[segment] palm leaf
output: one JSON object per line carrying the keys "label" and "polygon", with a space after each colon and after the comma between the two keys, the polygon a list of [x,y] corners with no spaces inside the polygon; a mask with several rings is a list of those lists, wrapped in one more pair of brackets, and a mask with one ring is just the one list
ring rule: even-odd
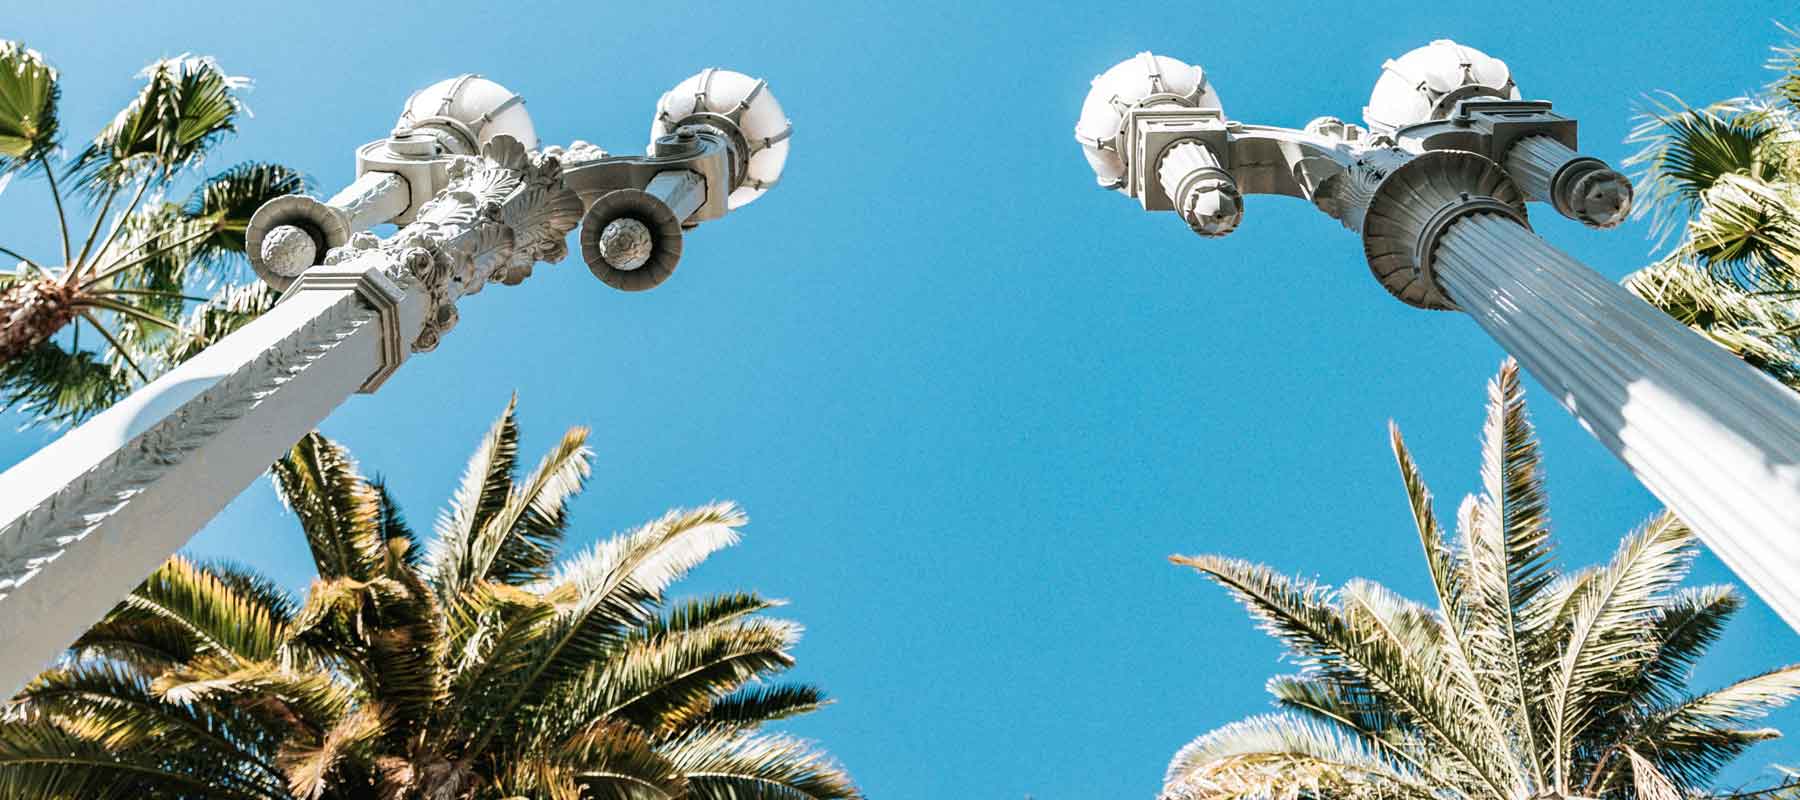
{"label": "palm leaf", "polygon": [[686,725],[687,730],[698,731],[717,728],[725,729],[748,730],[769,722],[818,711],[831,702],[823,690],[811,685],[783,683],[774,685],[746,687],[725,696],[716,698],[705,712],[689,720]]}
{"label": "palm leaf", "polygon": [[1551,564],[1551,549],[1537,444],[1525,406],[1524,393],[1516,362],[1508,358],[1488,386],[1488,411],[1483,431],[1482,464],[1483,494],[1460,515],[1469,580],[1471,650],[1475,672],[1494,676],[1486,688],[1495,709],[1504,709],[1504,720],[1512,732],[1507,740],[1523,750],[1527,769],[1541,787],[1546,778],[1546,759],[1550,750],[1533,721],[1543,718],[1541,710],[1533,706],[1551,659],[1544,637],[1537,636],[1552,620],[1524,616],[1557,575]]}
{"label": "palm leaf", "polygon": [[282,609],[269,603],[265,596],[241,588],[179,555],[170,559],[129,595],[108,619],[148,617],[181,626],[191,635],[195,653],[221,658],[228,663],[238,664],[275,658],[289,635]]}
{"label": "palm leaf", "polygon": [[1515,781],[1513,765],[1504,762],[1503,746],[1485,739],[1481,730],[1464,724],[1475,713],[1469,699],[1458,694],[1440,673],[1407,669],[1407,657],[1366,624],[1360,625],[1330,604],[1328,590],[1316,584],[1280,576],[1263,566],[1217,556],[1175,557],[1171,561],[1194,568],[1228,589],[1261,623],[1263,627],[1304,660],[1309,669],[1340,683],[1358,685],[1391,706],[1447,757],[1449,765],[1471,782],[1485,784],[1495,795],[1508,796]]}
{"label": "palm leaf", "polygon": [[1640,630],[1660,612],[1659,597],[1679,584],[1696,552],[1693,534],[1673,515],[1664,513],[1627,538],[1609,564],[1584,583],[1577,595],[1566,645],[1550,682],[1549,717],[1559,791],[1570,792],[1566,767],[1587,729],[1609,705],[1619,702],[1631,677],[1655,652]]}
{"label": "palm leaf", "polygon": [[1309,722],[1285,715],[1264,715],[1233,723],[1192,741],[1177,752],[1166,771],[1161,797],[1167,800],[1199,800],[1203,798],[1261,798],[1293,800],[1304,797],[1369,798],[1413,797],[1423,800],[1437,794],[1406,768],[1365,747],[1356,737],[1345,735],[1330,725]]}
{"label": "palm leaf", "polygon": [[495,703],[482,709],[486,721],[472,746],[477,752],[505,725],[509,725],[529,698],[587,674],[592,664],[602,663],[624,643],[631,632],[651,619],[652,607],[668,584],[715,551],[738,541],[736,530],[746,519],[732,504],[717,504],[688,511],[673,512],[628,534],[608,540],[563,565],[543,595],[556,609],[521,651],[526,666],[505,671],[501,678],[511,688],[498,691]]}
{"label": "palm leaf", "polygon": [[49,155],[57,146],[59,127],[57,108],[59,96],[58,74],[38,52],[29,49],[19,42],[0,40],[0,176],[7,175]]}
{"label": "palm leaf", "polygon": [[16,411],[35,422],[58,427],[73,425],[111,406],[127,395],[136,384],[136,380],[124,364],[112,363],[87,350],[70,350],[53,341],[45,341],[19,357],[0,363],[0,410]]}
{"label": "palm leaf", "polygon": [[346,449],[315,432],[306,435],[270,469],[278,495],[299,519],[319,575],[326,579],[345,577],[366,582],[378,575],[387,561],[387,548],[381,534],[382,511],[381,496],[360,474]]}
{"label": "palm leaf", "polygon": [[686,739],[668,746],[664,752],[689,782],[689,797],[699,800],[856,800],[862,796],[845,771],[805,741],[781,735],[753,735],[713,732]]}
{"label": "palm leaf", "polygon": [[235,129],[236,118],[244,108],[235,93],[249,85],[247,79],[225,74],[213,59],[186,54],[152,63],[139,74],[146,82],[138,94],[70,164],[77,186],[94,197],[143,179],[151,184],[164,183],[178,171],[201,163],[211,147]]}
{"label": "palm leaf", "polygon": [[447,601],[477,581],[474,563],[477,536],[491,518],[503,508],[511,494],[517,461],[519,434],[516,417],[516,394],[490,428],[467,463],[462,480],[448,508],[439,516],[436,526],[437,537],[428,556],[434,586]]}

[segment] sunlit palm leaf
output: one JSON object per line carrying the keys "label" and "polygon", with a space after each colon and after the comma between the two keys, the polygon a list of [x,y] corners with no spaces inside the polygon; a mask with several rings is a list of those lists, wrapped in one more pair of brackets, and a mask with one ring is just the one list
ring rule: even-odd
{"label": "sunlit palm leaf", "polygon": [[363,582],[375,578],[386,561],[387,548],[381,536],[382,509],[379,494],[360,474],[346,450],[315,432],[307,435],[270,469],[279,497],[296,514],[311,549],[318,574],[324,578],[348,577]]}
{"label": "sunlit palm leaf", "polygon": [[506,503],[513,489],[513,476],[517,466],[519,436],[515,395],[483,438],[466,465],[461,482],[448,508],[439,516],[436,526],[437,537],[427,558],[434,576],[433,581],[448,605],[458,591],[477,583],[474,550],[478,534]]}
{"label": "sunlit palm leaf", "polygon": [[709,733],[676,743],[664,752],[687,778],[693,800],[854,800],[863,797],[847,774],[828,757],[804,741],[785,736]]}
{"label": "sunlit palm leaf", "polygon": [[46,156],[56,148],[59,130],[57,111],[59,92],[57,73],[38,52],[29,49],[19,42],[0,40],[0,177],[11,173]]}
{"label": "sunlit palm leaf", "polygon": [[1624,163],[1643,168],[1634,178],[1643,199],[1634,213],[1653,216],[1658,231],[1671,232],[1679,219],[1701,206],[1705,194],[1722,176],[1736,173],[1759,179],[1774,177],[1774,171],[1758,157],[1765,142],[1776,130],[1764,117],[1742,112],[1742,101],[1729,101],[1696,109],[1670,94],[1661,101],[1652,102],[1626,141],[1644,146]]}
{"label": "sunlit palm leaf", "polygon": [[1264,715],[1233,723],[1199,738],[1178,750],[1164,777],[1163,800],[1188,800],[1250,798],[1297,800],[1303,797],[1365,799],[1401,797],[1432,798],[1436,793],[1404,766],[1364,747],[1355,737],[1343,735],[1328,724],[1311,723],[1286,715]]}
{"label": "sunlit palm leaf", "polygon": [[[1581,739],[1603,710],[1622,694],[1622,684],[1655,654],[1655,646],[1642,635],[1642,627],[1652,622],[1661,610],[1659,598],[1679,585],[1696,553],[1693,534],[1673,515],[1664,513],[1627,538],[1611,561],[1582,586],[1574,601],[1568,637],[1550,680],[1549,718],[1556,765],[1569,764]],[[1558,785],[1567,787],[1568,777],[1559,774]]]}
{"label": "sunlit palm leaf", "polygon": [[1408,670],[1406,657],[1369,627],[1359,627],[1331,603],[1329,590],[1317,584],[1283,577],[1260,565],[1216,556],[1172,557],[1173,561],[1196,569],[1227,588],[1261,621],[1263,627],[1304,659],[1308,665],[1333,680],[1359,685],[1391,706],[1447,756],[1450,766],[1499,795],[1510,794],[1516,767],[1503,762],[1503,747],[1485,739],[1483,730],[1465,725],[1475,712],[1469,700],[1456,694],[1453,684],[1439,673]]}
{"label": "sunlit palm leaf", "polygon": [[147,82],[130,104],[74,159],[71,169],[77,180],[77,186],[95,196],[135,181],[164,182],[182,169],[199,164],[213,145],[235,129],[236,118],[244,108],[235,93],[249,85],[247,79],[225,74],[211,58],[183,55],[152,63],[140,74]]}

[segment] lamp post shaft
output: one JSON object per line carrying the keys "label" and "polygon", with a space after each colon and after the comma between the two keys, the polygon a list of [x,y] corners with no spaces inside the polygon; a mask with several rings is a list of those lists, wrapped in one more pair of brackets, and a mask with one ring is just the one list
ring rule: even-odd
{"label": "lamp post shaft", "polygon": [[182,545],[272,462],[384,366],[383,315],[410,316],[415,328],[421,316],[419,297],[386,297],[391,303],[372,302],[368,296],[376,274],[304,286],[271,311],[0,476],[0,640],[0,692],[9,696]]}
{"label": "lamp post shaft", "polygon": [[372,391],[413,352],[431,349],[456,322],[455,302],[492,281],[518,282],[538,260],[557,261],[567,252],[564,240],[581,216],[582,202],[563,182],[561,164],[500,136],[478,157],[462,157],[452,165],[450,187],[420,210],[418,218],[386,241],[361,233],[304,272],[273,309],[0,476],[0,642],[0,693],[11,695],[182,545],[274,461],[353,393]]}
{"label": "lamp post shaft", "polygon": [[1800,510],[1800,397],[1510,220],[1496,214],[1472,214],[1450,225],[1436,252],[1436,277],[1453,300],[1529,371],[1656,496],[1682,519],[1794,629],[1800,625]]}

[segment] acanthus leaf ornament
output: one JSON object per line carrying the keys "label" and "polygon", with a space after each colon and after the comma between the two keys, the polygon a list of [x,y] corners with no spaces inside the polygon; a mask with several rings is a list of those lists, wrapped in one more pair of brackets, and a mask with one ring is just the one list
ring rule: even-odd
{"label": "acanthus leaf ornament", "polygon": [[481,291],[490,280],[513,286],[530,275],[535,261],[558,262],[567,256],[566,236],[581,219],[583,208],[580,198],[563,184],[561,160],[555,155],[528,151],[516,139],[504,134],[494,137],[478,156],[453,156],[446,170],[450,181],[444,190],[420,208],[415,220],[385,241],[363,232],[352,236],[349,242],[328,252],[324,264],[332,266],[378,262],[383,272],[409,291],[422,291],[427,297],[424,325],[410,347],[415,352],[430,352],[458,321],[457,299]]}

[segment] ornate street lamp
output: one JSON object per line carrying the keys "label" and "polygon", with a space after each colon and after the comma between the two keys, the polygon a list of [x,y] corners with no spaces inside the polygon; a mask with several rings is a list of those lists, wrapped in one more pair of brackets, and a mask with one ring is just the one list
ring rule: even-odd
{"label": "ornate street lamp", "polygon": [[[565,236],[579,224],[582,256],[597,278],[621,290],[644,290],[666,281],[679,261],[685,231],[753,201],[777,181],[783,169],[791,127],[765,83],[735,72],[708,69],[674,87],[658,104],[647,156],[613,156],[585,142],[542,149],[520,97],[474,74],[444,81],[413,95],[390,136],[356,150],[357,181],[325,202],[294,195],[271,201],[255,213],[246,236],[253,269],[284,294],[273,310],[0,475],[0,661],[0,695],[10,695],[177,549],[286,450],[353,392],[372,392],[413,353],[432,350],[457,321],[457,301],[493,282],[515,285],[530,275],[536,261],[559,262],[566,254]],[[388,221],[401,227],[385,240],[364,231]]]}
{"label": "ornate street lamp", "polygon": [[1146,211],[1174,211],[1200,236],[1227,236],[1243,218],[1245,194],[1276,194],[1304,198],[1360,236],[1375,279],[1402,301],[1421,308],[1463,310],[1527,368],[1559,401],[1790,624],[1800,630],[1800,397],[1542,240],[1530,229],[1525,201],[1536,201],[1591,227],[1609,228],[1624,220],[1632,197],[1630,182],[1599,160],[1577,153],[1576,122],[1553,112],[1549,102],[1523,101],[1505,64],[1469,47],[1439,40],[1386,63],[1363,115],[1368,128],[1323,116],[1300,130],[1245,124],[1227,117],[1203,70],[1167,57],[1140,54],[1095,78],[1075,133],[1101,185],[1136,199]]}

